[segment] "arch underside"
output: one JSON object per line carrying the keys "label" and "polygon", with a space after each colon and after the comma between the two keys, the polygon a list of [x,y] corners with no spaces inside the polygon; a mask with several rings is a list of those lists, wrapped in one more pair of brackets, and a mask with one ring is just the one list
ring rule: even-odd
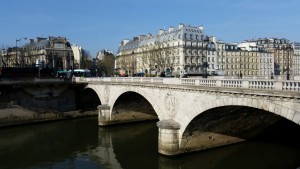
{"label": "arch underside", "polygon": [[101,105],[101,102],[99,97],[95,90],[91,88],[85,88],[81,93],[81,94],[79,98],[79,109],[84,110],[97,110],[97,106]]}
{"label": "arch underside", "polygon": [[192,120],[186,128],[182,136],[180,146],[180,152],[188,152],[200,150],[227,145],[240,142],[247,140],[254,139],[261,136],[269,130],[273,126],[283,120],[287,120],[282,117],[273,113],[263,110],[255,108],[243,106],[222,106],[224,107],[219,107],[208,110],[200,114]]}
{"label": "arch underside", "polygon": [[150,103],[141,95],[138,93],[129,91],[120,95],[113,105],[111,116],[111,120],[117,123],[131,122],[138,121],[152,120],[156,120],[159,118],[158,117],[155,111]]}

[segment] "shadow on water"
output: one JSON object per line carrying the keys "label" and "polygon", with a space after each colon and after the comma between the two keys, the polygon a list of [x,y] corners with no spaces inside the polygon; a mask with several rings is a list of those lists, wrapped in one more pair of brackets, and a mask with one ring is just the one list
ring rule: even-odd
{"label": "shadow on water", "polygon": [[187,168],[192,169],[196,168],[207,169],[242,169],[295,169],[300,167],[300,138],[297,136],[300,131],[300,126],[287,120],[283,119],[267,129],[257,137],[252,140],[233,145],[216,148],[199,152],[188,154],[174,158],[162,157],[159,158],[159,168],[169,168],[176,169]]}
{"label": "shadow on water", "polygon": [[267,130],[266,133],[255,140],[245,142],[234,145],[207,150],[203,151],[170,158],[157,154],[157,138],[158,134],[156,125],[155,123],[130,125],[126,126],[120,126],[107,129],[103,132],[110,132],[111,145],[115,154],[115,157],[122,169],[137,169],[141,168],[146,169],[171,169],[180,169],[184,168],[193,169],[222,169],[226,168],[235,169],[266,169],[270,168],[275,169],[295,169],[300,166],[300,147],[296,144],[290,144],[298,142],[299,144],[299,139],[293,141],[286,139],[287,128],[292,132],[299,133],[299,126],[286,121],[280,121],[278,124]]}
{"label": "shadow on water", "polygon": [[[2,129],[0,131],[0,169],[9,168],[30,168],[33,166],[46,164],[50,165],[64,161],[69,157],[75,157],[78,152],[86,152],[89,148],[98,146],[97,137],[98,133],[97,122],[94,118],[87,118],[89,119],[72,120],[62,121],[50,123],[15,127]],[[36,168],[42,168],[41,166]]]}
{"label": "shadow on water", "polygon": [[199,168],[204,169],[266,169],[296,169],[300,164],[300,151],[292,148],[276,144],[271,144],[263,142],[254,142],[250,141],[234,145],[212,149],[190,154],[183,156],[173,158],[161,157],[159,158],[159,162],[160,168],[166,168],[179,169],[184,168],[195,169]]}
{"label": "shadow on water", "polygon": [[[155,122],[137,123],[103,128],[97,127],[97,118],[91,118],[87,119],[82,119],[35,125],[10,128],[0,130],[0,169],[17,168],[43,168],[60,169],[64,168],[107,169],[178,169],[186,168],[187,169],[242,169],[295,169],[300,166],[300,147],[289,143],[289,138],[287,132],[273,132],[279,130],[276,126],[259,139],[225,147],[217,148],[170,158],[158,154],[158,129]],[[291,131],[291,127],[297,129],[293,132],[299,133],[298,127],[286,125]],[[286,138],[278,142],[273,141],[282,137]]]}

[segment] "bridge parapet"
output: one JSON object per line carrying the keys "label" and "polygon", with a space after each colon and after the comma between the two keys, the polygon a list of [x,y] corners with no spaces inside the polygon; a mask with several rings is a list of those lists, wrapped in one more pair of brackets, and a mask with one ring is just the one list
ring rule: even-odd
{"label": "bridge parapet", "polygon": [[179,85],[200,86],[229,88],[252,89],[268,90],[289,91],[293,91],[300,92],[300,81],[279,80],[249,79],[213,79],[191,78],[162,78],[156,77],[152,78],[142,77],[116,77],[102,78],[98,77],[96,78],[76,78],[73,80],[77,83],[101,82],[120,82],[120,83],[124,82],[129,83],[143,83],[166,84]]}

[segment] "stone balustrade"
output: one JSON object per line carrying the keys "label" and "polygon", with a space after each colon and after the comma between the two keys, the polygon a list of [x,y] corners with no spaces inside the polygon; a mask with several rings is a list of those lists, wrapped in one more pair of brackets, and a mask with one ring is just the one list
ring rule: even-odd
{"label": "stone balustrade", "polygon": [[291,91],[300,91],[300,81],[280,80],[276,80],[270,79],[272,80],[258,79],[213,79],[191,78],[165,78],[155,77],[151,78],[143,77],[113,77],[103,78],[97,77],[95,78],[75,78],[74,81],[79,83],[82,82],[101,82],[99,81],[108,82],[116,82],[139,83],[151,83],[166,84],[179,85],[202,86],[212,87],[235,88],[254,89],[263,90],[268,90]]}

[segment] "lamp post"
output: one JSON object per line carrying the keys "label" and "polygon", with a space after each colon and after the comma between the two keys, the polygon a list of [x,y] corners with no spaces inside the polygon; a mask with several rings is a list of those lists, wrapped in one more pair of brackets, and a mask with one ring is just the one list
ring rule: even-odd
{"label": "lamp post", "polygon": [[[16,48],[15,46],[16,50],[16,63],[19,68],[18,55],[18,45],[17,47],[18,42],[22,40],[22,38],[18,39],[16,39]],[[24,38],[25,40],[28,38]]]}
{"label": "lamp post", "polygon": [[16,66],[20,67],[19,66],[18,61],[18,49],[17,45],[18,41],[22,40],[20,39],[16,39],[16,48],[15,46],[16,50],[15,52],[16,56],[15,55]]}
{"label": "lamp post", "polygon": [[207,61],[204,61],[204,58],[208,59],[206,58],[208,57],[202,56],[202,60],[203,66],[202,64],[203,70],[203,78],[207,78],[207,69],[208,65]]}
{"label": "lamp post", "polygon": [[[207,69],[208,65],[207,61],[208,53],[208,47],[209,39],[207,38],[203,41],[206,42],[205,47],[205,54],[202,55],[202,62],[203,76],[202,74],[203,78],[207,78]],[[205,58],[205,62],[204,60]]]}
{"label": "lamp post", "polygon": [[282,49],[283,51],[283,64],[282,62],[283,66],[282,64],[283,69],[283,73],[286,72],[286,80],[290,80],[290,63],[291,51],[292,49],[291,44],[287,44],[285,45],[284,45]]}
{"label": "lamp post", "polygon": [[290,54],[291,50],[290,52],[291,47],[288,43],[287,50],[287,80],[290,80],[290,64],[289,66],[290,62]]}
{"label": "lamp post", "polygon": [[171,76],[172,78],[173,70],[173,64],[171,64],[170,69]]}

